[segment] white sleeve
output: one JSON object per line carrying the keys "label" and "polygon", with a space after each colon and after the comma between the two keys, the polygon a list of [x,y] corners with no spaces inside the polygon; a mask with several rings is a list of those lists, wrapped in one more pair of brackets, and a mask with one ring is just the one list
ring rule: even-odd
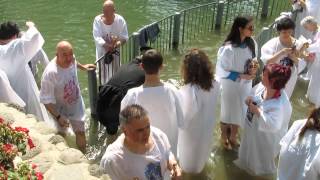
{"label": "white sleeve", "polygon": [[25,103],[16,93],[12,88],[6,74],[0,68],[0,85],[1,89],[0,92],[0,102],[3,102],[16,104],[20,106],[21,107],[25,107]]}
{"label": "white sleeve", "polygon": [[275,132],[279,130],[280,130],[284,117],[283,117],[284,115],[281,107],[274,107],[266,109],[265,109],[262,107],[260,107],[261,109],[259,118],[257,119],[258,123],[258,128],[260,131],[271,132]]}
{"label": "white sleeve", "polygon": [[101,47],[105,44],[105,40],[103,38],[103,34],[101,33],[99,20],[97,19],[101,16],[97,16],[94,20],[93,25],[93,36],[96,46],[100,46]]}
{"label": "white sleeve", "polygon": [[[281,140],[279,144],[282,146],[288,146],[291,141],[292,141],[293,137],[294,137],[300,133],[299,131],[301,128],[301,121],[299,120],[297,121],[295,121],[292,125],[288,131]],[[303,125],[306,123],[302,123]]]}
{"label": "white sleeve", "polygon": [[187,86],[183,86],[179,91],[181,95],[181,103],[184,120],[183,124],[184,126],[179,128],[186,128],[188,127],[190,122],[195,116],[199,110],[199,107],[195,92],[195,88],[190,85],[185,85]]}
{"label": "white sleeve", "polygon": [[120,38],[123,40],[127,41],[128,39],[128,33],[126,21],[122,18],[121,23]]}
{"label": "white sleeve", "polygon": [[104,170],[104,172],[108,174],[112,180],[119,180],[119,179],[121,176],[121,172],[119,168],[121,168],[117,166],[117,161],[113,160],[112,157],[112,156],[105,155],[102,159],[100,163],[100,167]]}
{"label": "white sleeve", "polygon": [[44,40],[42,36],[38,30],[34,27],[30,27],[20,39],[20,43],[22,50],[26,65],[31,59],[31,58],[35,56],[38,51],[40,51],[44,43]]}
{"label": "white sleeve", "polygon": [[126,107],[131,104],[134,104],[133,100],[134,98],[133,99],[133,95],[134,94],[130,93],[130,89],[122,100],[121,102],[121,106],[120,110],[122,110]]}
{"label": "white sleeve", "polygon": [[182,98],[180,93],[172,84],[172,88],[171,88],[173,92],[172,93],[173,97],[174,105],[176,112],[177,122],[178,128],[183,128],[184,126],[184,119],[183,121],[184,117],[183,112],[181,104]]}
{"label": "white sleeve", "polygon": [[232,65],[232,61],[234,58],[234,54],[231,47],[228,47],[224,46],[220,48],[218,52],[218,55],[216,67],[216,74],[218,77],[219,78],[225,78],[229,76]]}
{"label": "white sleeve", "polygon": [[44,104],[48,104],[53,103],[51,104],[56,104],[56,100],[54,92],[54,85],[55,83],[53,79],[48,76],[51,74],[46,74],[46,72],[45,71],[41,81],[40,98],[40,102]]}
{"label": "white sleeve", "polygon": [[273,41],[275,40],[271,39],[273,40],[270,40],[263,45],[261,49],[261,56],[260,58],[263,63],[266,64],[268,60],[272,58],[274,56],[275,52],[275,48],[273,46]]}

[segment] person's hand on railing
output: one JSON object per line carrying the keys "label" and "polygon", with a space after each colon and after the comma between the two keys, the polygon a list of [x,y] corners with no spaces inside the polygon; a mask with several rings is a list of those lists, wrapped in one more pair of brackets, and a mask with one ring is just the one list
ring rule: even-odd
{"label": "person's hand on railing", "polygon": [[86,71],[93,70],[95,70],[96,69],[96,65],[92,64],[84,64],[83,66]]}

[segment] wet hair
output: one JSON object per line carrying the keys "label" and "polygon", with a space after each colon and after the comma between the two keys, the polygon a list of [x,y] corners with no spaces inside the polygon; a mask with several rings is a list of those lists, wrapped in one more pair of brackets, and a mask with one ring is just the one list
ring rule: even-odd
{"label": "wet hair", "polygon": [[143,55],[142,58],[141,62],[142,61],[143,68],[146,74],[157,74],[159,71],[160,67],[161,67],[163,62],[163,58],[161,54],[161,53],[154,49],[149,49],[151,50],[147,50]]}
{"label": "wet hair", "polygon": [[291,29],[293,30],[295,29],[295,25],[294,21],[290,18],[289,17],[285,17],[281,19],[277,22],[276,27],[277,31],[279,32],[283,30],[287,30]]}
{"label": "wet hair", "polygon": [[209,91],[212,87],[212,82],[214,78],[213,75],[213,66],[208,57],[203,51],[196,49],[191,49],[185,56],[185,57],[182,63],[181,70],[183,77],[184,84],[186,84],[190,83],[193,85],[197,85],[202,88],[201,89]]}
{"label": "wet hair", "polygon": [[273,64],[268,64],[265,66],[264,67],[263,72],[266,71],[268,72],[268,80],[269,80],[271,84],[271,88],[274,89],[279,90],[283,89],[290,78],[291,76],[291,71],[290,67],[271,63]]}
{"label": "wet hair", "polygon": [[301,130],[299,134],[299,139],[301,140],[307,130],[313,130],[320,131],[320,108],[314,108],[311,112],[305,124]]}
{"label": "wet hair", "polygon": [[0,25],[0,39],[2,40],[6,40],[11,38],[15,35],[19,35],[20,30],[19,29],[18,25],[16,23],[9,21],[5,22]]}
{"label": "wet hair", "polygon": [[147,116],[147,112],[144,108],[139,105],[135,104],[133,104],[126,107],[121,111],[119,116],[120,126],[122,127],[127,124],[134,120],[140,120]]}
{"label": "wet hair", "polygon": [[[240,36],[240,32],[239,28],[245,28],[247,24],[248,24],[253,21],[253,18],[250,16],[239,16],[235,18],[231,28],[231,30],[227,36],[227,37],[224,42],[224,45],[231,43],[234,47],[238,47],[242,44]],[[256,56],[255,51],[255,45],[254,40],[250,37],[246,37],[244,41],[244,43],[248,46],[252,53],[252,57],[254,57]]]}

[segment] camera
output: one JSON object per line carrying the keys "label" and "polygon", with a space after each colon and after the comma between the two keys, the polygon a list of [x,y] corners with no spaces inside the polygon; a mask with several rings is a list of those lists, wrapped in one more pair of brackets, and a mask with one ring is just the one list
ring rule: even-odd
{"label": "camera", "polygon": [[104,56],[104,63],[106,64],[110,64],[114,59],[113,55],[119,55],[119,52],[116,50],[111,50],[113,51],[108,51]]}

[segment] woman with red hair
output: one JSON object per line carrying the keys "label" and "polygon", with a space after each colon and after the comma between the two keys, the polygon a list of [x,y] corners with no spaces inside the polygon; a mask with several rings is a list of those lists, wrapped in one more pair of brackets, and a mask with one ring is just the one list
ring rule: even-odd
{"label": "woman with red hair", "polygon": [[267,175],[276,173],[275,159],[279,152],[280,148],[279,144],[280,140],[288,130],[288,126],[292,112],[292,108],[289,99],[284,90],[286,84],[290,78],[291,72],[290,67],[284,66],[277,64],[267,64],[264,68],[262,78],[262,82],[254,87],[252,92],[252,96],[250,96],[246,99],[246,103],[248,106],[248,110],[241,143],[240,146],[238,160],[235,161],[236,165],[255,175]]}

